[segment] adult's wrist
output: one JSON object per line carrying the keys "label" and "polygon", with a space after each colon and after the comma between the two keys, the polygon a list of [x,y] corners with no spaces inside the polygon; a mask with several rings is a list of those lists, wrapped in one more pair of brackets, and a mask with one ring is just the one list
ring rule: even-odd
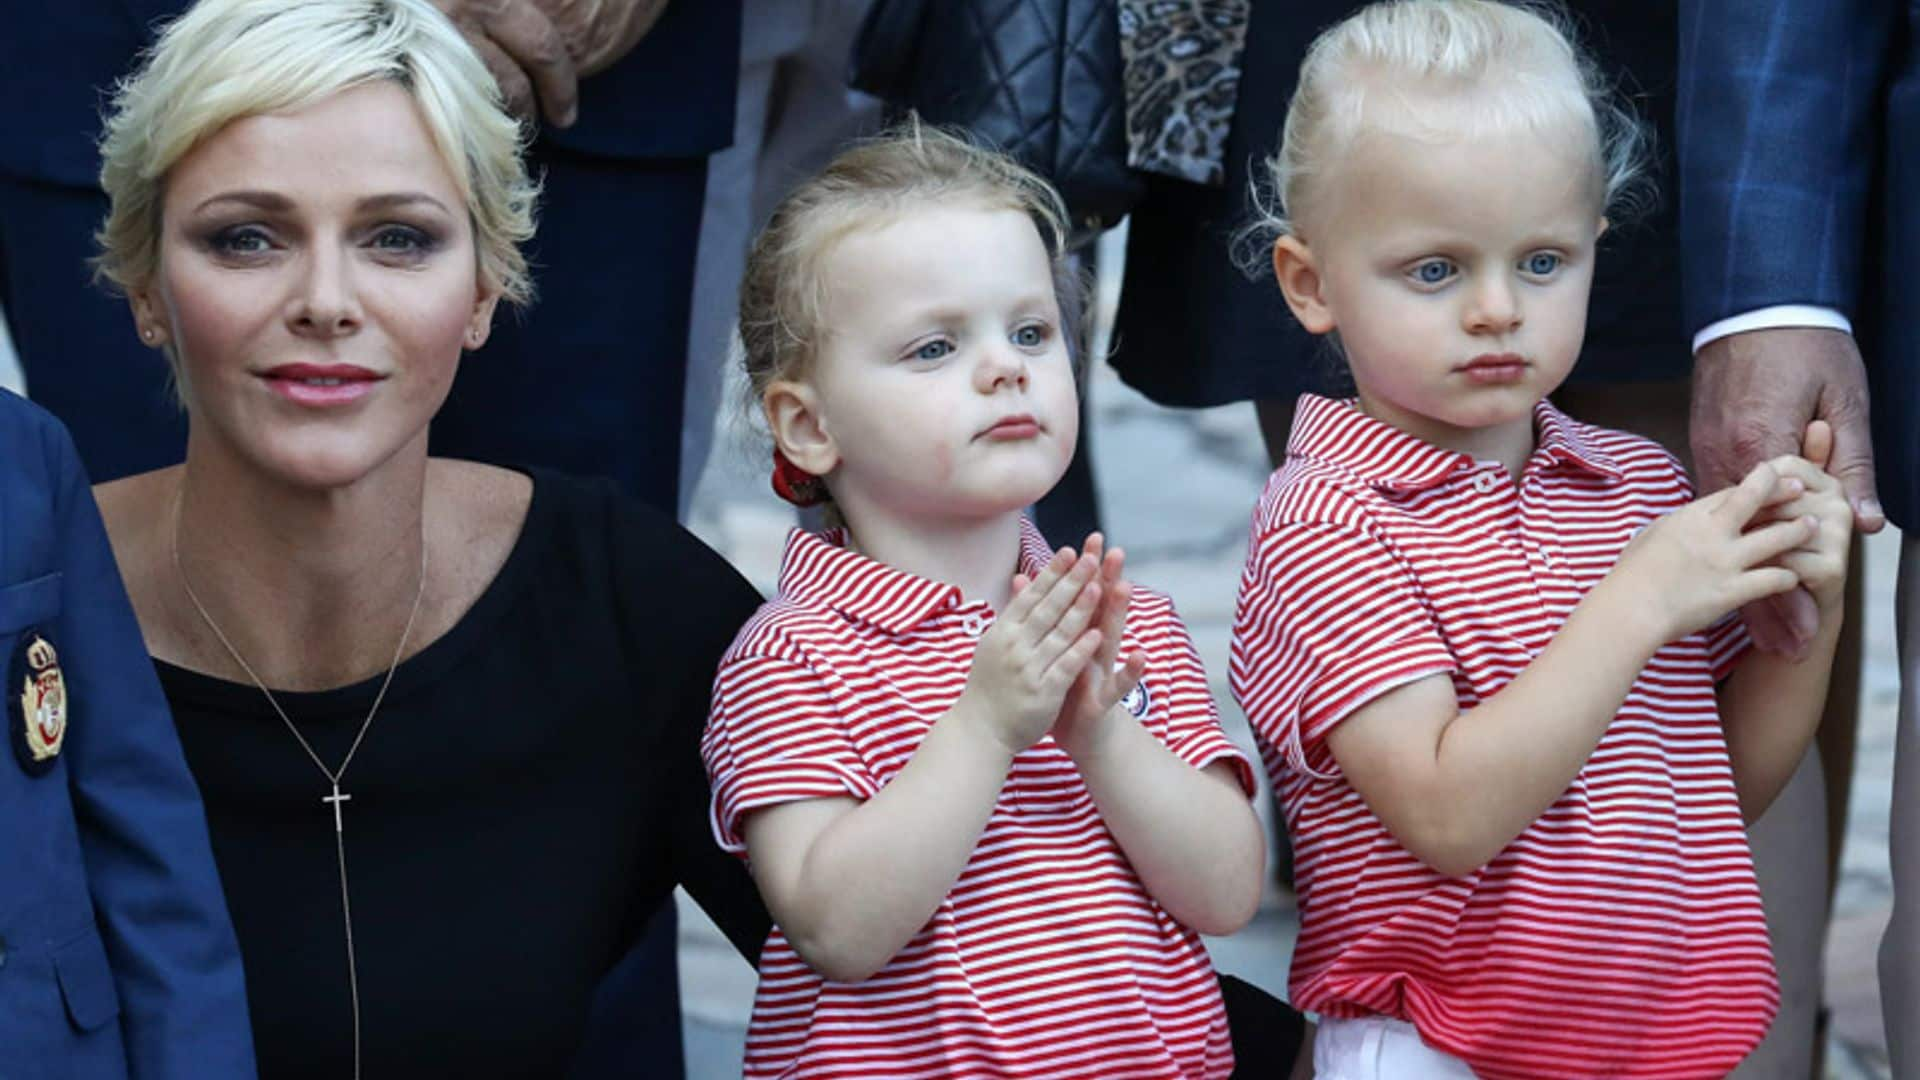
{"label": "adult's wrist", "polygon": [[1798,304],[1779,304],[1757,308],[1716,320],[1697,330],[1692,341],[1692,351],[1697,356],[1710,344],[1736,334],[1776,329],[1831,329],[1852,335],[1851,321],[1837,309],[1820,305]]}

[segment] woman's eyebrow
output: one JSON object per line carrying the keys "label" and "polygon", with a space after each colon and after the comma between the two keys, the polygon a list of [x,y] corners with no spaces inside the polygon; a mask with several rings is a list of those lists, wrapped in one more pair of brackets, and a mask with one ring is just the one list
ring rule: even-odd
{"label": "woman's eyebrow", "polygon": [[[233,202],[272,212],[283,212],[293,209],[294,203],[290,198],[276,192],[261,190],[241,190],[220,193],[210,197],[195,207],[195,213],[224,202]],[[441,200],[424,192],[394,192],[367,196],[357,201],[356,210],[383,210],[412,205],[430,205],[444,212],[451,212]]]}

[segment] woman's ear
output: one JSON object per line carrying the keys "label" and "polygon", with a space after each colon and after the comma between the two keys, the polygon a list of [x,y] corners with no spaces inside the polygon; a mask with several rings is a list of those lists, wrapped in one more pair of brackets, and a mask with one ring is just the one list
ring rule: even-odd
{"label": "woman's ear", "polygon": [[135,323],[137,333],[143,345],[153,348],[163,348],[170,343],[170,330],[167,321],[161,316],[162,308],[153,284],[149,284],[139,288],[128,290],[128,301]]}
{"label": "woman's ear", "polygon": [[1312,334],[1324,334],[1336,329],[1336,322],[1324,296],[1324,278],[1314,253],[1304,241],[1293,235],[1285,235],[1276,240],[1273,249],[1273,266],[1276,279],[1284,298],[1299,323]]}
{"label": "woman's ear", "polygon": [[827,429],[818,394],[812,386],[795,380],[779,380],[770,384],[762,394],[762,407],[776,447],[796,466],[816,476],[827,476],[840,461],[836,444]]}
{"label": "woman's ear", "polygon": [[476,296],[475,303],[462,344],[469,351],[476,350],[485,344],[490,335],[493,317],[502,294],[499,286],[482,282]]}

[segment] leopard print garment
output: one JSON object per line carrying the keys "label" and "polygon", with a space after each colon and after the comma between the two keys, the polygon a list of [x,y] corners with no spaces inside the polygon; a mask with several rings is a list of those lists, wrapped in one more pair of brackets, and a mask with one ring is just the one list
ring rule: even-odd
{"label": "leopard print garment", "polygon": [[1241,62],[1251,0],[1118,0],[1119,32],[1124,71],[1129,166],[1215,187],[1224,182],[1224,154],[1240,80]]}

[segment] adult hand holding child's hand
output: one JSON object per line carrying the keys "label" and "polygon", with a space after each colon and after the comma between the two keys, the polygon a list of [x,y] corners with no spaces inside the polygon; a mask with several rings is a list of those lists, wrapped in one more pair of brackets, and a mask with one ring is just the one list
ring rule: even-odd
{"label": "adult hand holding child's hand", "polygon": [[[1821,465],[1839,477],[1854,513],[1854,526],[1863,532],[1877,532],[1886,522],[1877,499],[1868,415],[1867,380],[1858,347],[1850,333],[1823,328],[1782,327],[1728,335],[1702,346],[1696,359],[1692,391],[1691,444],[1703,491],[1721,489],[1756,463],[1791,451],[1808,418],[1825,421],[1831,427],[1832,449]],[[1792,590],[1743,611],[1755,644],[1763,650],[1788,655],[1801,655],[1814,635],[1818,614],[1808,595]]]}

